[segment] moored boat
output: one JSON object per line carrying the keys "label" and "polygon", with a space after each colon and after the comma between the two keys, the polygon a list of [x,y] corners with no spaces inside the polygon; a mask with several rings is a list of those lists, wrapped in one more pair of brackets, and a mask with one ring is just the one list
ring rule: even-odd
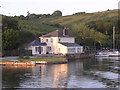
{"label": "moored boat", "polygon": [[120,56],[120,52],[116,49],[113,49],[109,50],[103,50],[99,52],[97,52],[95,56],[104,57],[119,57]]}

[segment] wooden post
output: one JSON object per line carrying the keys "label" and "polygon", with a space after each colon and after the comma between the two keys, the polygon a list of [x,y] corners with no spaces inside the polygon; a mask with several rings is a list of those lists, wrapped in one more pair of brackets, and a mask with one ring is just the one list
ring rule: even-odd
{"label": "wooden post", "polygon": [[115,49],[115,25],[113,28],[113,49]]}

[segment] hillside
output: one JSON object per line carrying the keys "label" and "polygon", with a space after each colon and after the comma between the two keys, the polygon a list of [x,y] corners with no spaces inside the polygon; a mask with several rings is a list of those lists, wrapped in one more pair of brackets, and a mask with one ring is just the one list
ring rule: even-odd
{"label": "hillside", "polygon": [[55,17],[39,18],[34,18],[27,20],[21,20],[20,18],[19,22],[20,26],[25,29],[28,30],[35,32],[40,32],[45,33],[43,32],[48,32],[52,31],[56,29],[60,29],[65,26],[69,26],[69,27],[74,24],[86,23],[92,21],[101,20],[106,21],[111,20],[109,21],[114,21],[118,19],[117,16],[118,18],[118,10],[109,10],[111,11],[107,11],[92,13],[86,13],[73,15],[65,16]]}
{"label": "hillside", "polygon": [[[62,12],[60,11],[56,11],[52,14],[31,14],[26,16],[26,17],[22,15],[20,16],[9,17],[7,16],[3,16],[3,26],[2,24],[3,32],[3,43],[5,47],[6,51],[9,47],[9,49],[15,49],[19,47],[21,45],[25,43],[27,43],[35,39],[39,39],[37,38],[42,35],[53,31],[57,29],[59,30],[63,30],[64,27],[68,27],[69,29],[69,33],[73,34],[76,38],[76,43],[77,43],[81,45],[99,49],[103,47],[107,47],[112,48],[112,32],[113,26],[115,26],[116,31],[115,40],[117,49],[118,48],[120,48],[120,19],[118,19],[118,10],[109,10],[107,11],[91,13],[79,12],[72,15],[64,16],[62,16]],[[13,39],[14,38],[15,40],[17,36],[16,45],[14,43],[15,43]],[[11,36],[13,33],[17,33],[15,38],[15,35]],[[13,43],[12,44],[9,44],[11,40],[13,41]],[[17,30],[21,31],[19,32],[15,31]],[[16,46],[13,47],[13,44],[14,45]],[[9,40],[8,38],[9,35]],[[7,39],[7,43],[6,41]],[[8,45],[12,45],[10,46]],[[11,29],[13,30],[10,30]]]}

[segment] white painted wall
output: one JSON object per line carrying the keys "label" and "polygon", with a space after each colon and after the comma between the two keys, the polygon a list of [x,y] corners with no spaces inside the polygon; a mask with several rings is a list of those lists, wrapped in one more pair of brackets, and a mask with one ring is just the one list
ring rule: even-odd
{"label": "white painted wall", "polygon": [[46,46],[41,46],[43,49],[44,50],[40,53],[42,54],[46,54]]}
{"label": "white painted wall", "polygon": [[65,54],[63,55],[67,54],[67,47],[59,43],[58,42],[57,52],[55,53],[61,54]]}
{"label": "white painted wall", "polygon": [[[73,47],[67,47],[59,43],[60,42],[66,42],[71,43],[75,43],[75,38],[73,37],[40,37],[40,41],[43,42],[45,42],[47,45],[47,47],[51,47],[51,51],[49,53],[58,54],[62,53],[60,54],[68,54],[66,53],[70,54],[77,53],[82,53],[83,51],[83,47],[82,46],[78,47]],[[71,48],[75,48],[75,52],[68,52],[68,49]],[[48,41],[49,42],[46,42],[46,38]],[[78,48],[79,48],[79,52],[78,49]]]}
{"label": "white painted wall", "polygon": [[58,42],[66,42],[71,43],[75,43],[75,38],[73,37],[59,37],[58,41],[59,40]]}
{"label": "white painted wall", "polygon": [[[32,55],[40,54],[39,51],[37,51],[36,52],[35,47],[40,47],[38,46],[32,46],[28,47],[28,50],[32,50]],[[43,50],[41,53],[42,54],[46,54],[46,46],[42,46]]]}
{"label": "white painted wall", "polygon": [[[79,46],[81,47],[68,47],[67,49],[67,53],[70,54],[79,53],[83,53],[83,46]],[[70,49],[74,49],[74,51],[72,50]]]}

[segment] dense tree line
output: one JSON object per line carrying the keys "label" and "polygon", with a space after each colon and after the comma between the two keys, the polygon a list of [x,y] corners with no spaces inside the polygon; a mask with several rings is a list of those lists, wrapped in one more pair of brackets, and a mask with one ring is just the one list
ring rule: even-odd
{"label": "dense tree line", "polygon": [[20,15],[21,16],[16,16],[14,17],[20,19],[24,20],[37,19],[42,19],[40,18],[44,19],[42,18],[54,17],[58,17],[62,16],[62,12],[59,10],[54,11],[52,14],[33,14],[35,13],[31,14],[30,13],[26,16]]}
{"label": "dense tree line", "polygon": [[11,50],[16,49],[22,45],[29,42],[35,38],[35,35],[33,33],[26,31],[21,31],[19,25],[18,26],[18,21],[12,17],[3,16],[2,21],[3,22],[2,29],[3,30],[2,33],[2,47],[3,45],[2,49],[5,50]]}
{"label": "dense tree line", "polygon": [[112,48],[112,44],[113,32],[113,26],[117,27],[115,29],[116,34],[115,32],[115,40],[116,48],[120,48],[120,29],[118,24],[120,23],[118,20],[118,22],[110,21],[97,20],[95,21],[88,22],[84,24],[76,24],[72,26],[74,31],[71,33],[75,33],[73,34],[77,37],[77,41],[79,44],[79,41],[82,45],[86,46],[90,46],[90,47],[99,49],[103,47]]}

